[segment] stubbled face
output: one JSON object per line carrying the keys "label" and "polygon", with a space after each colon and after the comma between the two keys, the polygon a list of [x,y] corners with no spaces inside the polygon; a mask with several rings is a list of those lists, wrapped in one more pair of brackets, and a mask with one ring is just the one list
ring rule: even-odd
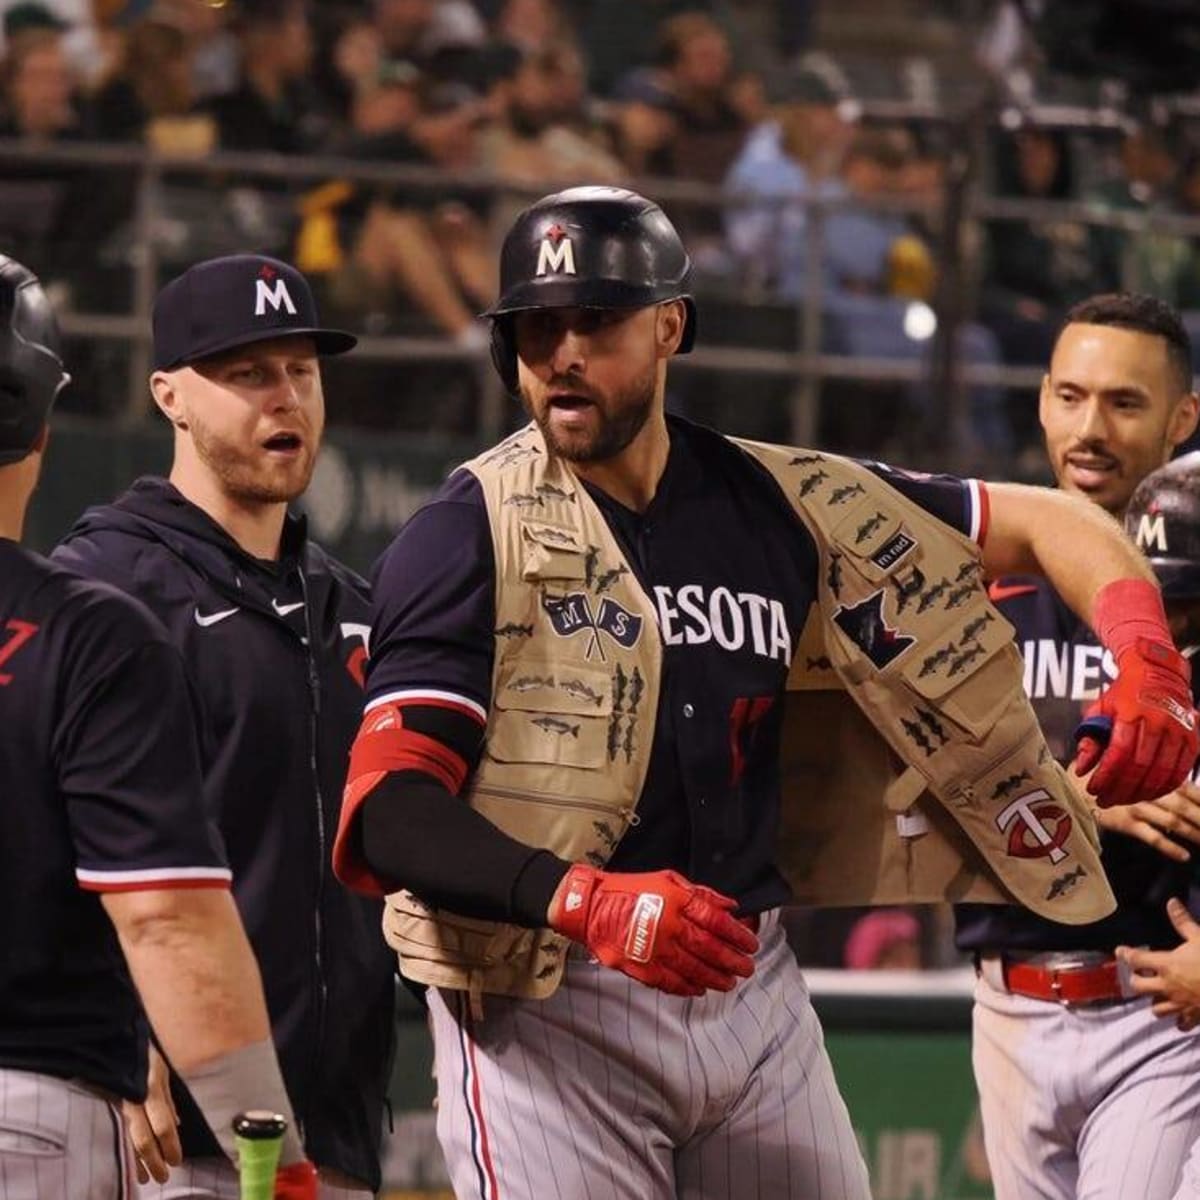
{"label": "stubbled face", "polygon": [[287,336],[253,344],[170,373],[178,399],[178,411],[169,415],[184,422],[197,456],[228,497],[244,502],[275,503],[293,501],[306,490],[312,475],[324,427],[324,403],[316,348],[310,337]]}
{"label": "stubbled face", "polygon": [[615,457],[633,441],[653,412],[661,363],[675,348],[668,330],[663,328],[665,305],[638,309],[549,308],[515,314],[514,327],[519,363],[519,389],[525,407],[542,432],[552,452],[569,461],[591,464]]}
{"label": "stubbled face", "polygon": [[1196,426],[1196,403],[1172,369],[1165,340],[1155,335],[1106,326],[1079,323],[1068,325],[1061,334],[1042,385],[1039,408],[1048,456],[1060,487],[1095,502],[1114,515],[1121,515],[1140,480],[1167,461],[1176,446],[1188,437]]}

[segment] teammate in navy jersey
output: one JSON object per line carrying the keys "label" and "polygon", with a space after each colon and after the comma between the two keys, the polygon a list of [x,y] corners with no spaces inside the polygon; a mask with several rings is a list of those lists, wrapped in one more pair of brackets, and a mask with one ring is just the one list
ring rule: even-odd
{"label": "teammate in navy jersey", "polygon": [[[379,936],[381,905],[345,890],[331,876],[330,852],[350,748],[360,716],[369,613],[367,584],[307,538],[304,519],[287,511],[308,485],[325,422],[318,356],[351,349],[353,336],[321,327],[306,280],[288,264],[252,254],[198,263],[162,289],[154,308],[154,399],[175,428],[171,479],[142,478],[114,503],[87,511],[55,553],[55,559],[131,593],[155,612],[182,653],[197,694],[205,797],[233,871],[233,891],[263,973],[274,1039],[308,1152],[322,1171],[322,1197],[366,1196],[380,1184],[379,1145],[393,1038],[394,962]],[[146,1175],[143,1197],[237,1197],[237,1180],[219,1159],[210,1133],[177,1085],[178,1134],[170,1099],[159,1087],[130,1119]]]}
{"label": "teammate in navy jersey", "polygon": [[[967,905],[956,908],[956,943],[980,962],[974,1021],[974,1063],[997,1199],[1171,1197],[1200,1124],[1200,1042],[1156,1020],[1114,955],[1119,943],[1162,951],[1179,941],[1165,906],[1172,895],[1195,898],[1196,866],[1186,844],[1200,845],[1200,790],[1188,783],[1158,799],[1095,812],[1103,833],[1103,862],[1118,902],[1117,912],[1095,925],[1065,928],[1017,907]],[[1191,390],[1191,356],[1186,331],[1171,308],[1148,296],[1095,296],[1072,309],[1060,333],[1041,389],[1040,412],[1050,462],[1060,486],[1121,517],[1138,483],[1168,458],[1196,427],[1198,402]],[[1044,580],[1001,576],[989,588],[993,600],[1013,624],[1025,662],[1025,683],[1052,751],[1065,763],[1073,754],[1073,731],[1082,714],[1116,675],[1116,665],[1091,632]],[[1179,642],[1190,658],[1195,646]]]}
{"label": "teammate in navy jersey", "polygon": [[[146,1055],[139,995],[157,1035],[228,1152],[233,1153],[231,1122],[240,1109],[269,1108],[293,1119],[273,1049],[258,969],[229,893],[230,872],[204,810],[189,688],[180,656],[147,610],[112,588],[85,580],[18,545],[26,510],[40,471],[51,404],[66,380],[54,318],[36,277],[12,259],[0,257],[0,959],[0,1186],[6,1200],[128,1200],[132,1187],[118,1102],[144,1096]],[[315,1175],[293,1131],[287,1136],[277,1196],[298,1200],[316,1196]]]}
{"label": "teammate in navy jersey", "polygon": [[[580,188],[543,199],[519,216],[502,250],[502,299],[493,311],[495,360],[507,384],[519,392],[546,446],[582,485],[577,502],[594,505],[627,561],[605,576],[631,571],[654,605],[663,653],[651,756],[634,823],[600,870],[511,837],[460,798],[469,776],[505,754],[495,738],[492,668],[503,639],[534,636],[533,628],[496,620],[499,529],[473,472],[457,472],[402,531],[378,567],[366,707],[334,859],[340,876],[370,890],[408,889],[446,921],[446,939],[471,937],[473,918],[560,931],[573,941],[560,988],[543,1000],[433,986],[428,996],[435,1042],[440,1136],[459,1197],[802,1197],[813,1200],[868,1196],[865,1166],[835,1083],[807,991],[776,918],[790,893],[775,865],[781,699],[793,651],[817,591],[815,543],[772,477],[742,449],[712,431],[663,415],[667,361],[693,341],[695,311],[687,291],[688,257],[658,206],[618,189]],[[1045,569],[1090,617],[1096,593],[1133,586],[1145,606],[1162,608],[1141,556],[1083,505],[1049,491],[876,469],[888,483],[941,520],[980,541],[987,570]],[[540,761],[542,795],[554,764],[582,756],[581,717],[539,718],[558,740]],[[591,634],[616,644],[628,631],[596,611]],[[547,825],[573,804],[570,792],[541,801]],[[551,633],[571,637],[576,615],[555,611]],[[619,681],[615,711],[630,712],[632,680]],[[668,912],[651,940],[641,907]],[[586,714],[588,683],[571,679],[577,710]],[[1129,761],[1119,749],[1109,764],[1119,779]],[[1080,555],[1076,547],[1098,540],[1104,551]],[[535,672],[509,689],[542,686]],[[508,497],[536,510],[538,494]]]}

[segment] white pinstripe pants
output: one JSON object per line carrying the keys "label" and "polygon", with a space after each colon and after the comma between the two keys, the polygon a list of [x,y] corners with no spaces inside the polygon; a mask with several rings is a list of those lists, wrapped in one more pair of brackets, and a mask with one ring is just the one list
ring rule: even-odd
{"label": "white pinstripe pants", "polygon": [[728,994],[712,993],[695,1000],[667,996],[572,952],[562,987],[545,1002],[485,996],[483,1021],[472,1020],[461,992],[429,991],[438,1095],[438,1133],[458,1200],[870,1200],[866,1168],[836,1084],[802,976],[773,912],[762,921],[755,975]]}
{"label": "white pinstripe pants", "polygon": [[[1168,1200],[1176,1194],[1185,1161],[1200,1132],[1200,1033],[1181,1033],[1172,1021],[1154,1017],[1148,999],[1067,1007],[1000,991],[980,977],[975,989],[973,1063],[980,1097],[986,1147],[997,1200]],[[1197,1197],[1186,1186],[1177,1196]]]}
{"label": "white pinstripe pants", "polygon": [[129,1200],[133,1167],[126,1146],[119,1108],[84,1084],[35,1073],[0,1068],[0,1200]]}

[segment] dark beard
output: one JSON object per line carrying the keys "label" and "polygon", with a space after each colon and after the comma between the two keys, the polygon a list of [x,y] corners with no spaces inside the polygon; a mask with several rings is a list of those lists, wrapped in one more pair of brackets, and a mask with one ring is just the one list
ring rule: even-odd
{"label": "dark beard", "polygon": [[612,415],[602,415],[599,431],[591,442],[586,444],[564,444],[556,437],[545,419],[535,414],[524,391],[520,394],[523,406],[541,430],[549,451],[555,456],[568,461],[583,464],[602,462],[615,457],[627,448],[644,427],[653,410],[656,390],[655,370],[652,366],[648,374],[628,385],[614,400]]}

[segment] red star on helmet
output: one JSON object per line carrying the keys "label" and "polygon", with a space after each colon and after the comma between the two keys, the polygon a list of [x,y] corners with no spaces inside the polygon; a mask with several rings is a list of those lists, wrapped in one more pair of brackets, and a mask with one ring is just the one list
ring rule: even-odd
{"label": "red star on helmet", "polygon": [[269,281],[274,278],[276,271],[268,264],[263,264],[259,272],[259,276]]}
{"label": "red star on helmet", "polygon": [[545,237],[556,244],[567,236],[566,231],[559,223],[554,223],[546,232]]}

